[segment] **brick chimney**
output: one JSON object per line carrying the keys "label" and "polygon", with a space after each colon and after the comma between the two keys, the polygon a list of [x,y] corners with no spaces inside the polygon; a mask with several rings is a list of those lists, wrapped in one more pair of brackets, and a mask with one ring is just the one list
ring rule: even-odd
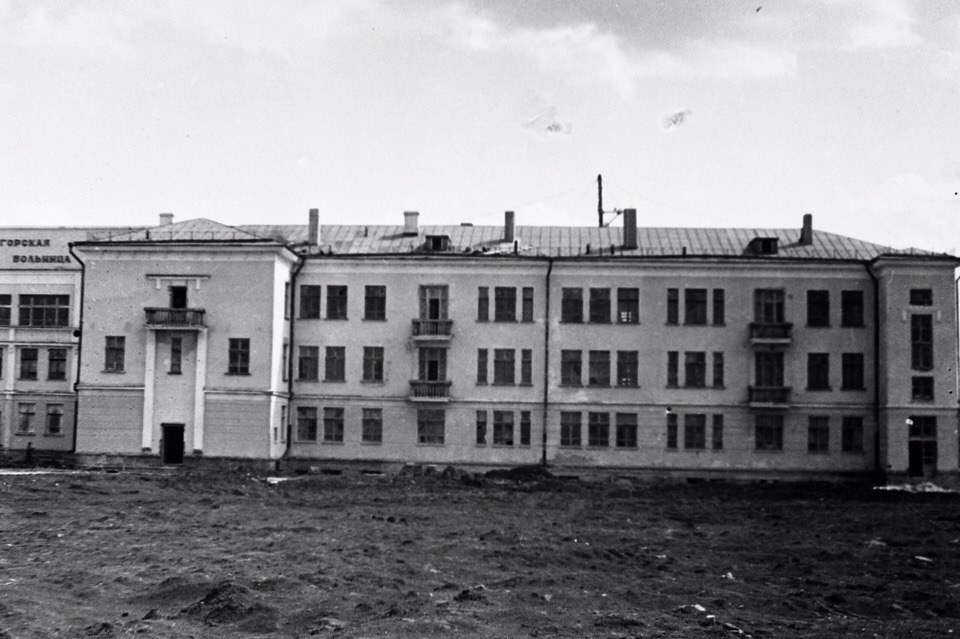
{"label": "brick chimney", "polygon": [[801,230],[799,244],[802,245],[811,245],[813,242],[812,214],[803,214],[803,224]]}
{"label": "brick chimney", "polygon": [[169,212],[164,212],[159,214],[159,226],[164,226],[171,225],[173,222],[174,214]]}
{"label": "brick chimney", "polygon": [[515,234],[515,211],[505,211],[504,218],[504,229],[503,242],[513,242]]}
{"label": "brick chimney", "polygon": [[408,236],[416,236],[419,234],[418,225],[418,219],[419,213],[416,211],[404,211],[404,228],[403,235]]}
{"label": "brick chimney", "polygon": [[623,212],[623,250],[634,250],[638,248],[637,233],[637,224],[636,209],[625,209]]}
{"label": "brick chimney", "polygon": [[310,246],[317,246],[319,243],[319,209],[313,208],[309,210],[308,236],[307,240]]}

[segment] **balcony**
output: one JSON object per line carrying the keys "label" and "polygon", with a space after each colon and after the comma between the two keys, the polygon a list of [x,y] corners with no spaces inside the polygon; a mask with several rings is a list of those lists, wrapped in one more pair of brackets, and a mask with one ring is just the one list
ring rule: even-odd
{"label": "balcony", "polygon": [[766,408],[785,408],[789,406],[789,400],[791,387],[769,386],[748,386],[748,402],[751,407]]}
{"label": "balcony", "polygon": [[417,341],[449,341],[452,336],[452,328],[453,320],[445,319],[413,319],[412,337]]}
{"label": "balcony", "polygon": [[452,383],[451,381],[434,381],[410,380],[411,392],[409,399],[412,401],[429,402],[445,402],[449,401],[449,389]]}
{"label": "balcony", "polygon": [[750,340],[752,345],[789,345],[792,340],[792,323],[752,323],[749,325],[750,333]]}
{"label": "balcony", "polygon": [[154,308],[148,307],[144,309],[146,314],[146,324],[148,328],[159,329],[176,329],[180,330],[201,329],[206,327],[204,322],[205,314],[205,309],[173,308]]}

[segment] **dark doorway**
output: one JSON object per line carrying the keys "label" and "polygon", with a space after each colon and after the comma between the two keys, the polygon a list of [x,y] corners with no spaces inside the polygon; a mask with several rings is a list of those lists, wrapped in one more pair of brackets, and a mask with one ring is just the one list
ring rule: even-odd
{"label": "dark doorway", "polygon": [[910,441],[908,450],[909,466],[908,472],[910,477],[923,477],[923,451],[922,446],[923,442],[919,441]]}
{"label": "dark doorway", "polygon": [[184,441],[184,432],[185,428],[183,424],[162,424],[161,456],[164,464],[183,464],[185,446]]}
{"label": "dark doorway", "polygon": [[936,475],[937,443],[936,441],[911,440],[908,445],[908,460],[909,464],[908,473],[910,477],[925,478],[931,478]]}
{"label": "dark doorway", "polygon": [[187,308],[187,286],[170,286],[170,308],[177,309],[182,309]]}

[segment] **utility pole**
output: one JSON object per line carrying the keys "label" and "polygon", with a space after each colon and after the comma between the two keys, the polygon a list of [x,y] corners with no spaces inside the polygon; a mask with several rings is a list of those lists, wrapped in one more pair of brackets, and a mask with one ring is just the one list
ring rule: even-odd
{"label": "utility pole", "polygon": [[598,192],[598,222],[599,228],[603,228],[604,224],[603,200],[602,193],[602,175],[598,174],[597,178]]}

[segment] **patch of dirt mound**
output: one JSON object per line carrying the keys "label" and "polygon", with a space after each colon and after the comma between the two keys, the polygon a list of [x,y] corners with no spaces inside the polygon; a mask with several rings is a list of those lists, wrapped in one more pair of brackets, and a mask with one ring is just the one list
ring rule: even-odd
{"label": "patch of dirt mound", "polygon": [[278,614],[275,609],[260,602],[256,594],[244,586],[230,582],[221,582],[214,587],[200,600],[182,610],[181,615],[197,618],[210,625],[239,624],[241,628],[249,632],[265,632],[276,628]]}
{"label": "patch of dirt mound", "polygon": [[521,482],[522,481],[537,481],[545,479],[554,479],[555,477],[552,473],[543,466],[535,465],[526,465],[524,466],[518,466],[508,469],[495,469],[485,473],[485,477],[493,479],[502,479]]}

